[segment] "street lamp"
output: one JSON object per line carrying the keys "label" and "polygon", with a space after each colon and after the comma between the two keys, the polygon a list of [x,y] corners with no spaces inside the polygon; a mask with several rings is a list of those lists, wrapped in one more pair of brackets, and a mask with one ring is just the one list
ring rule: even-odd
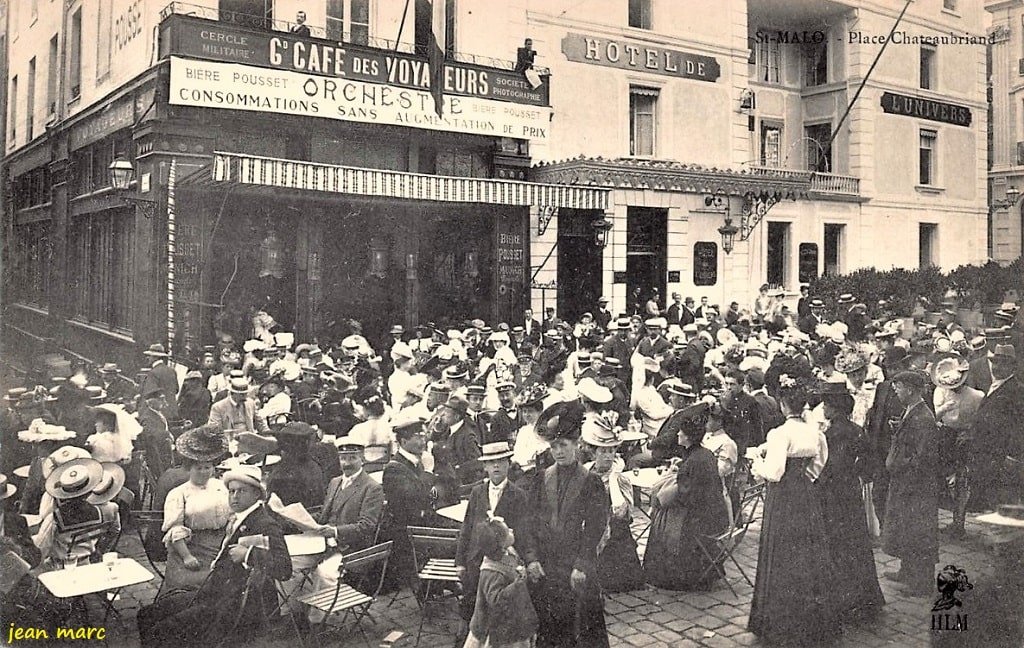
{"label": "street lamp", "polygon": [[116,158],[108,167],[111,189],[121,194],[121,199],[143,209],[143,215],[147,218],[151,218],[156,210],[156,201],[128,194],[131,184],[134,179],[135,172],[132,162],[123,158]]}
{"label": "street lamp", "polygon": [[600,218],[592,221],[591,225],[594,230],[595,240],[595,245],[600,248],[606,248],[608,241],[608,232],[613,228],[613,223],[606,219]]}
{"label": "street lamp", "polygon": [[1021,196],[1021,191],[1012,185],[1005,190],[1005,199],[1001,200],[993,200],[992,206],[997,209],[1009,208],[1015,205]]}
{"label": "street lamp", "polygon": [[724,223],[718,229],[721,239],[722,249],[728,256],[735,247],[735,237],[740,231],[738,227],[733,224],[731,216],[729,195],[724,191],[720,189],[714,193],[704,195],[705,207],[718,209],[724,211]]}

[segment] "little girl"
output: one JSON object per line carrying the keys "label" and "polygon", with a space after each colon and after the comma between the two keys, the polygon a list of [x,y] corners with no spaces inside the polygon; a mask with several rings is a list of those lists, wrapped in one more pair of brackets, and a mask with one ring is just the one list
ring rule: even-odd
{"label": "little girl", "polygon": [[501,518],[493,518],[489,521],[479,523],[474,530],[483,556],[474,610],[464,648],[531,648],[538,625],[538,619],[527,590],[524,565],[512,548],[515,541],[514,533]]}

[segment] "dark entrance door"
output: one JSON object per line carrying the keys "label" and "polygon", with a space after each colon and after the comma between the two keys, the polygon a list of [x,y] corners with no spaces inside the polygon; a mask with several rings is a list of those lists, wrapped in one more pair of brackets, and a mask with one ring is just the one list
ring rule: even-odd
{"label": "dark entrance door", "polygon": [[600,213],[593,210],[559,209],[558,216],[558,317],[573,322],[577,321],[581,314],[595,309],[601,292],[603,265],[602,250],[596,245],[594,231],[591,223],[601,217]]}
{"label": "dark entrance door", "polygon": [[639,288],[639,301],[641,308],[656,290],[659,307],[663,308],[665,304],[667,249],[667,210],[656,208],[629,207],[627,211],[627,309],[632,309],[636,300],[634,296]]}
{"label": "dark entrance door", "polygon": [[786,282],[786,266],[788,258],[789,232],[789,223],[769,222],[767,232],[768,237],[767,254],[767,283],[774,287],[784,286]]}

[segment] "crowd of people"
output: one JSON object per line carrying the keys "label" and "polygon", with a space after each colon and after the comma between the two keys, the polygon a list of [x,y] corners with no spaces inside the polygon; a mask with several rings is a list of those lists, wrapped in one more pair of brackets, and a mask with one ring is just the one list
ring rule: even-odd
{"label": "crowd of people", "polygon": [[[228,334],[182,367],[157,343],[144,350],[146,367],[132,380],[109,362],[64,378],[44,376],[7,391],[0,427],[4,562],[23,567],[2,591],[4,618],[26,625],[51,626],[65,611],[35,580],[39,572],[97,559],[115,547],[135,497],[145,496],[164,517],[144,534],[147,554],[167,565],[157,599],[138,613],[139,634],[145,646],[204,645],[243,638],[283,605],[301,634],[312,632],[324,614],[298,601],[306,594],[345,583],[373,595],[377,581],[344,572],[344,555],[392,540],[382,591],[410,588],[422,596],[408,526],[459,528],[455,559],[465,646],[608,646],[603,594],[645,588],[706,591],[717,587],[727,568],[706,551],[706,541],[745,524],[749,493],[763,487],[764,503],[749,630],[769,641],[821,644],[838,637],[843,623],[873,615],[884,605],[872,547],[899,558],[900,570],[884,574],[912,596],[933,596],[941,533],[963,537],[967,513],[1024,502],[1024,437],[1018,432],[1024,392],[1018,373],[1024,321],[1014,303],[1003,304],[990,328],[967,331],[951,318],[931,325],[845,295],[829,305],[804,291],[794,312],[766,285],[748,310],[675,295],[667,308],[635,295],[630,313],[614,316],[605,298],[573,322],[561,321],[550,308],[539,322],[528,309],[521,322],[488,324],[478,319],[450,325],[395,326],[373,345],[354,321],[345,336],[300,343],[257,313],[251,337],[238,346]],[[325,552],[290,557],[283,536],[299,532],[323,536]],[[650,501],[651,526],[642,558],[631,528],[639,496]],[[644,469],[657,468],[658,480],[642,493],[633,480]],[[462,524],[437,512],[468,499]],[[938,530],[939,505],[953,510],[953,524]],[[16,489],[11,478],[22,465],[30,468]],[[255,573],[268,584],[252,595]]]}

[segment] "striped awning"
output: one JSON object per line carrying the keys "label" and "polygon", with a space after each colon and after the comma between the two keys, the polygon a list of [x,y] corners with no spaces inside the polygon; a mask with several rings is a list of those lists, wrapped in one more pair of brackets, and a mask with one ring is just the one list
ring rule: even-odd
{"label": "striped awning", "polygon": [[218,183],[282,188],[320,192],[431,201],[606,210],[609,204],[610,190],[605,188],[581,187],[481,178],[452,177],[342,166],[231,153],[217,152],[214,156],[211,179],[207,170],[204,177],[190,178],[187,184]]}

